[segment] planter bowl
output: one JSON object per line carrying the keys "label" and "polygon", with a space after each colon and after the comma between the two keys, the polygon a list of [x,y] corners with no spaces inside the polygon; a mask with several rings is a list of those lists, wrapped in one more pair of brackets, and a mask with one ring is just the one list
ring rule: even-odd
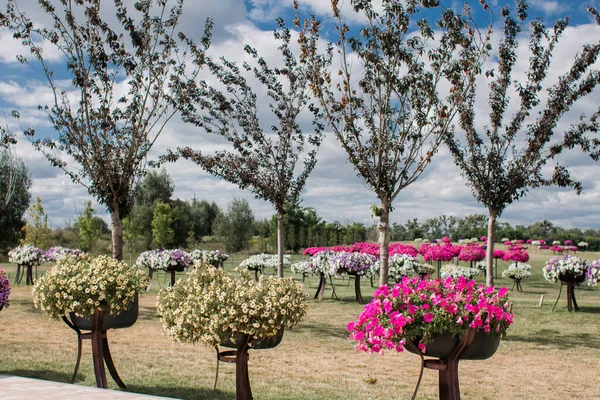
{"label": "planter bowl", "polygon": [[[105,312],[102,330],[105,331],[111,329],[116,329],[127,328],[133,326],[137,320],[139,307],[139,299],[137,295],[134,301],[131,305],[130,308],[117,315],[112,315]],[[69,315],[71,321],[75,326],[81,330],[92,330],[92,316],[86,318],[80,317],[71,312]]]}
{"label": "planter bowl", "polygon": [[[473,342],[460,357],[463,360],[484,360],[489,358],[495,354],[499,346],[500,340],[500,336],[486,333],[482,329],[475,334],[475,338]],[[442,334],[438,334],[434,335],[433,341],[425,345],[426,349],[425,356],[439,358],[449,358],[460,341],[458,337],[454,337],[449,331]],[[406,350],[414,354],[420,354],[411,346],[406,346]],[[413,341],[416,349],[419,342],[419,337]]]}

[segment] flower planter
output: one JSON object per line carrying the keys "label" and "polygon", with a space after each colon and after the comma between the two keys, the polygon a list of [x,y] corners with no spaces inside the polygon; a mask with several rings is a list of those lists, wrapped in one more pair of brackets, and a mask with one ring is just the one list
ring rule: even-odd
{"label": "flower planter", "polygon": [[575,286],[580,284],[586,280],[585,274],[577,275],[570,273],[566,273],[564,274],[560,274],[558,278],[561,282],[561,285],[557,299],[552,310],[554,310],[560,298],[562,290],[564,284],[567,288],[567,306],[568,312],[572,312],[574,307],[575,311],[580,311],[576,301],[575,292]]}
{"label": "flower planter", "polygon": [[[69,317],[64,316],[63,321],[72,329],[77,333],[78,341],[78,351],[76,365],[72,376],[71,383],[74,383],[76,378],[81,359],[82,345],[82,339],[90,339],[92,343],[92,355],[97,387],[102,388],[108,387],[104,363],[108,369],[111,376],[120,388],[126,388],[126,386],[118,374],[111,355],[106,332],[110,329],[120,329],[130,327],[137,321],[139,308],[139,298],[136,296],[130,308],[117,315],[105,314],[103,310],[97,309],[91,317],[84,318],[77,316],[73,313],[69,313]],[[87,330],[91,332],[82,333],[81,330]]]}
{"label": "flower planter", "polygon": [[348,272],[349,276],[354,278],[355,284],[355,292],[356,298],[358,303],[362,305],[363,303],[360,284],[360,279],[362,275],[352,272]]}
{"label": "flower planter", "polygon": [[214,388],[215,390],[217,384],[219,368],[219,362],[236,363],[236,400],[250,400],[253,398],[249,381],[248,366],[248,361],[249,357],[248,350],[253,349],[257,350],[264,349],[270,349],[276,347],[282,340],[284,329],[280,329],[275,337],[259,339],[254,339],[250,336],[246,334],[240,334],[236,335],[235,342],[231,341],[227,341],[220,344],[221,347],[234,348],[237,350],[229,351],[219,351],[219,347],[215,347],[217,355],[217,365]]}
{"label": "flower planter", "polygon": [[521,279],[511,278],[512,279],[514,283],[513,284],[513,288],[512,286],[511,290],[515,289],[515,286],[518,292],[523,292],[521,284]]}
{"label": "flower planter", "polygon": [[[439,396],[440,400],[460,400],[460,396],[458,370],[458,364],[460,360],[484,360],[489,358],[494,355],[498,348],[501,336],[488,334],[481,330],[467,329],[461,341],[450,333],[446,332],[442,334],[434,335],[433,341],[426,346],[425,354],[421,353],[418,348],[418,339],[412,342],[405,348],[410,352],[421,356],[422,364],[422,368],[434,369],[439,371]],[[415,397],[418,390],[422,375],[422,371],[415,392]],[[434,359],[429,359],[425,360],[423,356],[437,357]]]}

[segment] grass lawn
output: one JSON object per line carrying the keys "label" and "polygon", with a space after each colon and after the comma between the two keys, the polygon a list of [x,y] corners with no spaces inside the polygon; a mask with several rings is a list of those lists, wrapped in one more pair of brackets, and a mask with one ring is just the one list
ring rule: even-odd
{"label": "grass lawn", "polygon": [[[600,399],[600,288],[579,287],[575,290],[580,312],[567,313],[565,289],[555,311],[551,311],[561,285],[545,282],[540,269],[551,254],[531,252],[532,278],[523,282],[523,293],[511,292],[515,322],[496,354],[486,361],[461,361],[459,371],[463,399]],[[312,300],[319,281],[315,276],[305,281],[309,306],[308,315],[296,328],[285,332],[282,343],[273,350],[250,350],[250,379],[254,397],[258,399],[410,399],[419,374],[419,357],[409,353],[396,354],[390,351],[383,356],[357,352],[347,335],[346,324],[360,313],[363,307],[355,302],[353,284],[345,280],[334,280],[340,300],[330,299],[330,290],[322,303]],[[156,310],[156,297],[159,285],[166,286],[167,274],[161,273],[154,280],[152,291],[141,296],[139,320],[132,328],[110,331],[109,340],[114,361],[128,391],[187,399],[235,399],[235,365],[221,364],[217,390],[213,391],[215,371],[215,349],[198,346],[174,344],[163,332]],[[24,287],[24,279],[20,286],[13,286],[10,299],[11,305],[0,313],[0,373],[65,382],[70,380],[76,357],[76,334],[61,321],[48,320],[32,303],[31,287]],[[89,341],[84,341],[84,349],[77,384],[95,386]],[[436,399],[438,378],[436,371],[425,370],[418,399]],[[373,289],[366,280],[362,285],[363,299],[368,302]],[[226,263],[225,269],[231,270],[242,260],[236,257]],[[512,281],[500,277],[495,286],[512,286]],[[3,269],[13,276],[16,268],[10,264],[2,264]],[[581,253],[590,260],[600,258],[600,253]],[[538,304],[543,294],[545,304],[540,308]],[[108,377],[109,387],[118,388]],[[500,263],[502,272],[507,263]]]}

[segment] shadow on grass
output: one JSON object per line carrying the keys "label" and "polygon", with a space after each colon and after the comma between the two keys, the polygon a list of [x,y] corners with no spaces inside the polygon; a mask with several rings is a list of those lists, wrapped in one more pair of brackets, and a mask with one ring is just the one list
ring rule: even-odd
{"label": "shadow on grass", "polygon": [[69,383],[71,379],[72,375],[67,373],[50,370],[27,370],[23,369],[5,370],[0,370],[0,374],[37,379],[57,382],[64,383]]}
{"label": "shadow on grass", "polygon": [[135,385],[128,385],[126,391],[134,393],[144,394],[182,399],[204,399],[227,400],[235,399],[236,397],[235,392],[227,392],[219,390],[213,391],[212,389],[192,387],[166,387],[146,385]]}
{"label": "shadow on grass", "polygon": [[562,333],[557,330],[545,329],[536,332],[536,336],[523,336],[507,335],[504,340],[517,342],[532,343],[544,346],[549,346],[556,347],[560,349],[571,349],[577,346],[595,349],[600,349],[600,342],[598,335],[594,335],[587,333]]}

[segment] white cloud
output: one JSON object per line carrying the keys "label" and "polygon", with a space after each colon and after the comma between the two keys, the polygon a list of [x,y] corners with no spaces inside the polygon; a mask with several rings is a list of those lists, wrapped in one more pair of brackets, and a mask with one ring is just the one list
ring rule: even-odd
{"label": "white cloud", "polygon": [[563,14],[567,12],[570,7],[568,3],[556,1],[557,0],[529,0],[532,7],[540,10],[546,15],[552,15]]}

